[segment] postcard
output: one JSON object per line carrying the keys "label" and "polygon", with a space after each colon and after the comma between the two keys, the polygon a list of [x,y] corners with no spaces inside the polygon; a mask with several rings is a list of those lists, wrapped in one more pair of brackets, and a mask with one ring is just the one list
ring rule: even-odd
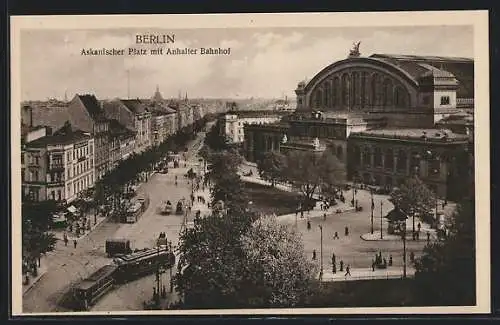
{"label": "postcard", "polygon": [[11,16],[12,266],[12,315],[188,315],[421,314],[488,313],[490,309],[489,78],[488,11],[417,12],[88,16]]}

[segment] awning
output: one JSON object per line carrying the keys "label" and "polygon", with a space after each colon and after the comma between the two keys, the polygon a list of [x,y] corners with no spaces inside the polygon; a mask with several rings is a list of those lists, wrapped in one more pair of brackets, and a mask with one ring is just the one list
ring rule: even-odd
{"label": "awning", "polygon": [[68,207],[67,210],[72,213],[76,213],[77,211],[77,209],[72,205]]}

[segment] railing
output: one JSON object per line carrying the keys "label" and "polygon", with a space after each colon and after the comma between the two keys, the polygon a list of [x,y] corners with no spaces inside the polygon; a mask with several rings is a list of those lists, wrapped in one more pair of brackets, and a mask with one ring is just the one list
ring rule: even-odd
{"label": "railing", "polygon": [[474,104],[474,98],[457,98],[456,102],[457,104],[457,106],[473,106]]}

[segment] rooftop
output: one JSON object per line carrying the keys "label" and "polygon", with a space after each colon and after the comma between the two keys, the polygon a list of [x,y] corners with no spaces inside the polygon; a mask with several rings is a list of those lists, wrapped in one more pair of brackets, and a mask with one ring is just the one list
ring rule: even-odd
{"label": "rooftop", "polygon": [[146,107],[143,102],[139,99],[120,99],[121,102],[132,112],[136,114],[141,114],[147,112]]}
{"label": "rooftop", "polygon": [[35,140],[28,143],[27,144],[28,147],[44,147],[48,145],[60,145],[71,144],[80,141],[84,140],[88,140],[92,138],[89,134],[80,130],[72,128],[72,126],[68,123],[60,129],[56,131],[51,135],[45,136]]}
{"label": "rooftop", "polygon": [[369,58],[383,61],[396,66],[402,69],[408,73],[416,80],[423,75],[432,73],[436,77],[450,77],[452,74],[458,81],[457,98],[474,98],[474,59],[463,57],[424,56],[389,54],[372,54]]}
{"label": "rooftop", "polygon": [[105,120],[106,118],[104,112],[100,103],[94,95],[88,95],[90,94],[83,95],[79,95],[77,94],[76,96],[82,103],[92,118],[92,119],[97,120]]}
{"label": "rooftop", "polygon": [[128,136],[132,137],[135,136],[135,132],[127,128],[121,124],[120,124],[118,120],[114,119],[110,119],[109,122],[109,130],[111,135],[115,136],[124,137]]}
{"label": "rooftop", "polygon": [[289,115],[292,113],[286,111],[264,110],[243,110],[241,111],[235,111],[227,112],[226,116],[227,115],[235,115],[239,118],[253,118],[264,117],[275,116],[279,117]]}
{"label": "rooftop", "polygon": [[445,129],[377,129],[373,130],[368,130],[359,132],[355,132],[351,133],[351,136],[367,136],[372,137],[395,138],[400,138],[420,140],[462,140],[466,140],[469,138],[466,136],[461,134],[457,134]]}

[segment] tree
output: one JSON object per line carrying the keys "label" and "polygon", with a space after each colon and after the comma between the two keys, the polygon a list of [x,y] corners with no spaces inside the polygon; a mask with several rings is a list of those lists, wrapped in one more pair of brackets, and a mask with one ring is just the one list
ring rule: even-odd
{"label": "tree", "polygon": [[422,257],[418,258],[415,263],[416,271],[414,280],[416,293],[423,303],[433,305],[475,305],[475,282],[476,278],[475,269],[475,211],[473,199],[462,201],[458,206],[448,233],[444,240],[433,242],[426,246]]}
{"label": "tree", "polygon": [[174,279],[177,291],[182,298],[182,305],[186,308],[233,308],[244,306],[237,298],[244,275],[241,271],[245,269],[245,260],[238,234],[235,230],[235,225],[231,218],[223,218],[213,215],[208,217],[195,220],[193,228],[185,230],[180,237],[178,250],[180,254],[177,273]]}
{"label": "tree", "polygon": [[247,300],[250,307],[296,307],[304,304],[309,296],[317,270],[317,265],[311,262],[306,256],[303,243],[299,233],[285,225],[279,225],[273,217],[263,217],[254,223],[247,233],[242,238],[244,251],[247,261],[249,277],[246,284],[249,290]]}
{"label": "tree", "polygon": [[390,197],[390,201],[397,207],[406,213],[412,213],[412,212],[421,217],[427,222],[432,221],[427,219],[431,212],[432,208],[434,207],[436,198],[434,193],[416,176],[406,180],[400,187],[391,192]]}
{"label": "tree", "polygon": [[346,173],[344,167],[336,156],[329,150],[324,152],[319,161],[319,172],[323,188],[323,191],[331,195],[337,194],[337,190],[341,185],[345,184],[346,178]]}
{"label": "tree", "polygon": [[265,180],[270,181],[273,187],[277,181],[281,180],[284,174],[284,170],[286,167],[286,157],[280,153],[274,152],[266,152],[262,158],[258,162],[258,168],[260,176]]}
{"label": "tree", "polygon": [[213,150],[215,151],[219,151],[228,149],[228,140],[222,132],[223,128],[223,126],[219,119],[212,127],[208,133],[207,134],[205,139],[205,143]]}
{"label": "tree", "polygon": [[183,308],[241,308],[294,307],[304,302],[309,293],[309,285],[317,271],[305,256],[301,239],[296,233],[270,220],[260,220],[251,224],[243,224],[237,216],[217,216],[213,215],[202,219],[195,219],[193,228],[186,230],[181,234],[179,248],[180,255],[177,273],[174,280],[182,300],[180,304]]}
{"label": "tree", "polygon": [[26,264],[33,265],[33,271],[36,272],[36,263],[33,262],[37,260],[40,265],[40,255],[55,249],[56,239],[54,235],[48,232],[53,223],[54,215],[58,210],[57,203],[53,200],[35,202],[27,200],[22,203],[22,225],[23,259]]}
{"label": "tree", "polygon": [[328,150],[319,156],[317,153],[306,151],[292,151],[286,155],[286,168],[283,169],[283,174],[282,178],[288,180],[304,195],[306,202],[312,201],[314,195],[321,186],[326,185],[329,187],[340,184],[344,181],[345,177],[342,166],[336,157],[334,157]]}

